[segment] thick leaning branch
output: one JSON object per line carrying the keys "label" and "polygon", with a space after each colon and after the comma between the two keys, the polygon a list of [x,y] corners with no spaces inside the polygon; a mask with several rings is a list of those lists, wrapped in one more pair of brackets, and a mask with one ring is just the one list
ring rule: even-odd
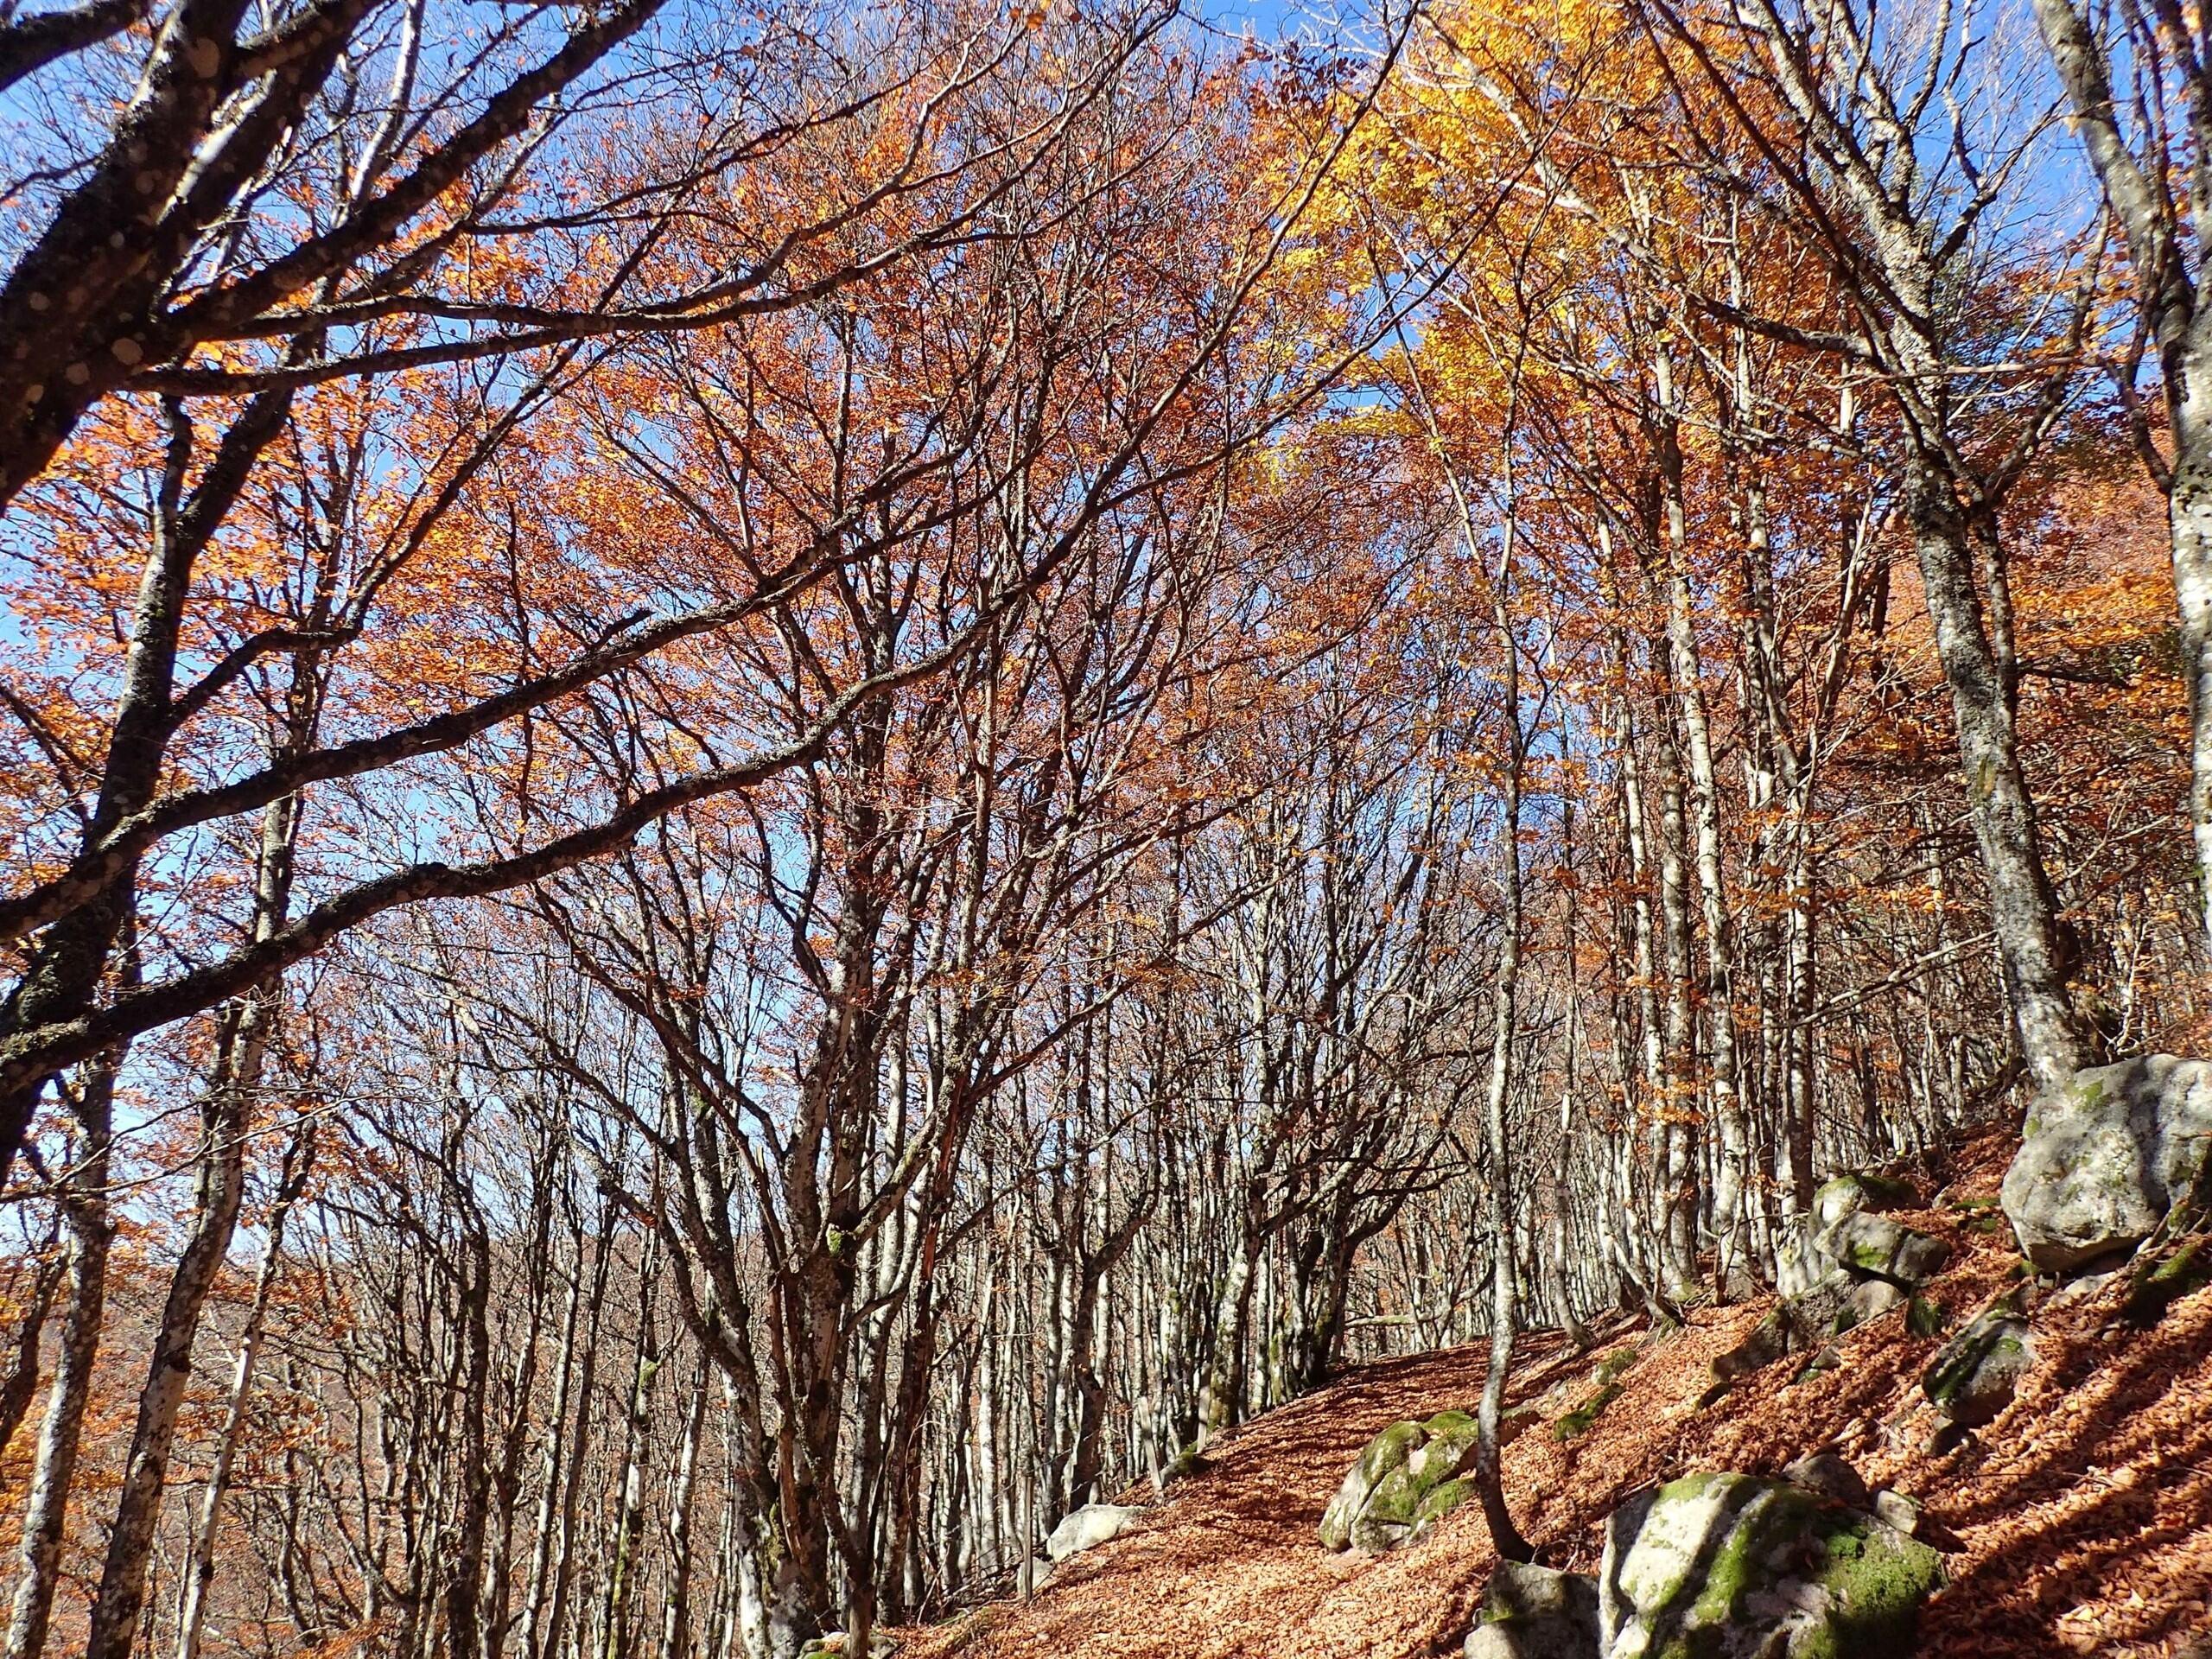
{"label": "thick leaning branch", "polygon": [[92,0],[91,3],[67,10],[41,13],[15,20],[0,28],[0,90],[3,90],[57,60],[94,45],[118,34],[146,14],[146,0]]}
{"label": "thick leaning branch", "polygon": [[913,663],[862,682],[840,695],[800,739],[744,763],[696,773],[643,794],[611,817],[531,850],[458,866],[433,861],[415,864],[358,886],[316,906],[282,930],[204,968],[124,993],[104,1007],[77,1018],[27,1030],[0,1046],[0,1092],[29,1087],[55,1071],[152,1029],[200,1014],[266,982],[344,933],[392,909],[427,901],[478,898],[528,885],[624,847],[651,825],[683,808],[759,785],[814,758],[849,717],[863,705],[938,671],[986,636],[977,631]]}
{"label": "thick leaning branch", "polygon": [[[421,212],[652,17],[662,0],[636,0],[572,31],[560,50],[515,78],[404,179],[323,234],[180,312],[158,315],[156,302],[236,190],[323,84],[368,0],[340,0],[314,11],[299,53],[270,72],[236,40],[240,0],[189,0],[164,25],[139,94],[118,123],[98,163],[0,286],[0,339],[19,342],[0,373],[0,505],[34,480],[99,400],[137,380],[143,365],[178,356],[194,343],[194,321],[257,311],[316,284],[399,234]],[[217,113],[249,73],[267,73],[269,84],[229,131],[215,132]]]}
{"label": "thick leaning branch", "polygon": [[412,759],[451,750],[505,722],[604,679],[669,645],[732,625],[772,602],[767,595],[734,604],[688,613],[639,631],[620,643],[580,657],[561,670],[535,677],[488,699],[395,731],[317,750],[229,784],[167,796],[119,823],[99,846],[79,855],[64,874],[0,906],[0,940],[10,940],[46,925],[94,896],[159,839],[183,829],[257,809],[309,785],[361,775]]}

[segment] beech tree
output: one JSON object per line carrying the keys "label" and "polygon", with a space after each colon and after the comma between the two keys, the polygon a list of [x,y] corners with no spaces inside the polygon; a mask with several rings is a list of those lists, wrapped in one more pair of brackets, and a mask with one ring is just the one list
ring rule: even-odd
{"label": "beech tree", "polygon": [[[2171,808],[2191,775],[2171,575],[2184,496],[2126,456],[2127,432],[2180,477],[2190,261],[2164,93],[2191,85],[2168,18],[2042,11],[2072,75],[2153,196],[2147,244],[2108,206],[2127,264],[2047,185],[2068,149],[2028,34],[1831,5],[1560,7],[1430,5],[1280,51],[1155,7],[627,12],[385,6],[236,16],[100,5],[0,19],[0,81],[51,130],[10,130],[15,258],[51,271],[149,122],[194,150],[144,169],[168,231],[83,257],[108,297],[53,320],[0,537],[0,920],[10,954],[0,1071],[17,1123],[0,1193],[0,1439],[13,1485],[9,1656],[255,1659],[342,1649],[382,1659],[780,1659],[1036,1590],[1047,1537],[1074,1508],[1203,1472],[1241,1424],[1366,1362],[1452,1343],[1484,1345],[1476,1493],[1501,1554],[1555,1548],[1505,1478],[1516,1369],[1773,1285],[1829,1172],[1915,1163],[2092,1054],[2184,1046],[2202,1020],[2199,862]],[[2102,363],[2152,253],[2170,260],[2141,362]]]}
{"label": "beech tree", "polygon": [[[2126,249],[2138,318],[2135,340],[2112,372],[2139,457],[2168,502],[2171,561],[2183,659],[2188,666],[2191,737],[2189,806],[2208,933],[2212,933],[2212,327],[2200,310],[2202,256],[2196,213],[2188,205],[2205,198],[2208,142],[2212,142],[2212,84],[2202,41],[2171,8],[2084,8],[2067,0],[2036,0],[2035,14],[2062,83],[2086,154]],[[2162,439],[2139,405],[2137,383],[2145,347],[2155,348],[2164,411]]]}
{"label": "beech tree", "polygon": [[[404,628],[393,601],[486,471],[617,334],[716,327],[785,308],[979,234],[1013,233],[1001,211],[1162,18],[1147,10],[1052,44],[1074,67],[1062,95],[1010,109],[1005,127],[976,120],[1045,47],[1022,22],[916,16],[897,51],[823,45],[804,17],[770,13],[714,44],[699,75],[668,84],[664,104],[625,97],[630,77],[611,57],[652,19],[653,3],[591,16],[529,61],[550,13],[503,14],[482,45],[423,68],[432,19],[419,10],[338,4],[242,36],[240,10],[175,9],[152,33],[137,93],[0,287],[14,439],[0,435],[0,489],[48,569],[68,569],[92,525],[144,553],[124,614],[75,619],[124,641],[99,704],[60,709],[32,687],[12,692],[32,874],[0,904],[18,971],[0,1011],[0,1169],[10,1163],[47,1081],[61,1067],[246,991],[393,905],[501,891],[613,849],[667,810],[772,776],[811,740],[638,792],[537,846],[493,856],[430,858],[318,894],[315,904],[226,952],[188,938],[187,964],[113,998],[101,991],[141,870],[210,825],[510,730],[679,642],[729,626],[819,577],[836,556],[835,537],[707,602],[665,580],[607,585],[570,615],[514,614],[508,661],[460,685],[422,691],[336,742],[314,734],[271,759],[228,748],[219,728],[261,666],[306,651],[326,675]],[[302,389],[334,382],[388,398],[383,441],[353,462],[398,498],[300,616],[226,582],[218,556],[252,533],[251,497],[285,454]],[[448,416],[427,430],[391,427],[441,364]],[[620,159],[577,193],[563,175],[587,129]],[[853,685],[837,715],[884,688]],[[905,118],[897,143],[879,145],[883,123]],[[118,471],[144,494],[119,500]],[[300,196],[297,219],[269,209]]]}

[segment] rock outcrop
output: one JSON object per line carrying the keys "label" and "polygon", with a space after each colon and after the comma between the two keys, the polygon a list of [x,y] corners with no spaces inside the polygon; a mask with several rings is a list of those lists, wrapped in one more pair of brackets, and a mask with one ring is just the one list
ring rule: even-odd
{"label": "rock outcrop", "polygon": [[1407,1421],[1392,1425],[1368,1444],[1325,1511],[1319,1528],[1320,1542],[1328,1549],[1385,1550],[1415,1539],[1471,1495],[1471,1485],[1462,1478],[1474,1463],[1478,1432],[1474,1418],[1461,1411],[1445,1411],[1422,1422]]}
{"label": "rock outcrop", "polygon": [[1909,1653],[1920,1605],[1942,1580],[1940,1555],[1876,1517],[1799,1487],[1729,1472],[1688,1475],[1639,1497],[1616,1512],[1608,1525],[1599,1586],[1598,1656],[1613,1659],[1807,1659]]}
{"label": "rock outcrop", "polygon": [[1492,1573],[1478,1621],[1464,1644],[1465,1659],[1592,1659],[1598,1650],[1598,1584],[1590,1575],[1555,1571],[1538,1566],[1504,1562]]}
{"label": "rock outcrop", "polygon": [[1848,1214],[1822,1231],[1815,1240],[1815,1249],[1833,1263],[1860,1277],[1883,1281],[1896,1286],[1916,1287],[1937,1272],[1948,1258],[1948,1246],[1941,1240],[1904,1226],[1885,1216],[1861,1211]]}
{"label": "rock outcrop", "polygon": [[2083,1070],[2064,1087],[2039,1096],[2027,1114],[2023,1146],[2003,1179],[2002,1204],[2027,1260],[2041,1273],[2069,1274],[2102,1257],[2133,1249],[2155,1231],[2174,1205],[2187,1198],[2203,1173],[2212,1142],[2212,1063],[2153,1054],[2122,1064]]}
{"label": "rock outcrop", "polygon": [[1929,1402],[1948,1422],[1964,1427],[1980,1427],[1996,1418],[2012,1400],[2018,1381],[2033,1361],[2032,1338],[2017,1292],[1985,1310],[1939,1350],[1923,1374],[1923,1389]]}
{"label": "rock outcrop", "polygon": [[1779,1251],[1781,1300],[1738,1346],[1713,1360],[1709,1402],[1737,1379],[1793,1353],[1821,1351],[1829,1339],[1906,1302],[1918,1286],[1941,1268],[1950,1254],[1945,1243],[1875,1212],[1869,1205],[1916,1204],[1917,1197],[1905,1184],[1875,1176],[1847,1175],[1825,1183]]}
{"label": "rock outcrop", "polygon": [[1853,1214],[1915,1208],[1920,1202],[1919,1193],[1910,1182],[1891,1177],[1865,1171],[1844,1173],[1827,1179],[1814,1193],[1810,1212],[1816,1229],[1826,1230]]}
{"label": "rock outcrop", "polygon": [[1046,1541],[1046,1553],[1055,1564],[1116,1537],[1144,1513],[1139,1507],[1095,1503],[1080,1508],[1065,1516],[1055,1527]]}
{"label": "rock outcrop", "polygon": [[1864,1480],[1848,1461],[1833,1451],[1820,1451],[1807,1455],[1789,1465],[1783,1471],[1783,1479],[1798,1487],[1856,1509],[1866,1510],[1872,1504],[1872,1496]]}
{"label": "rock outcrop", "polygon": [[1856,1217],[1917,1205],[1919,1196],[1909,1184],[1874,1173],[1850,1173],[1831,1178],[1815,1191],[1809,1209],[1797,1218],[1777,1242],[1777,1288],[1784,1297],[1802,1294],[1834,1272],[1838,1265],[1835,1243],[1849,1236],[1835,1231]]}

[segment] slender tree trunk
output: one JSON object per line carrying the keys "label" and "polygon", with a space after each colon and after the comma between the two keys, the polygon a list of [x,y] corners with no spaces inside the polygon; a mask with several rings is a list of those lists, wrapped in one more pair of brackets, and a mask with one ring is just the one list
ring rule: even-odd
{"label": "slender tree trunk", "polygon": [[2187,682],[2191,723],[2189,815],[2196,853],[2201,926],[2212,942],[2212,312],[2202,307],[2202,270],[2190,270],[2189,247],[2202,262],[2206,232],[2192,193],[2177,197],[2164,173],[2202,166],[2212,133],[2212,70],[2201,50],[2176,54],[2156,44],[2170,15],[2158,8],[2125,11],[2126,48],[2141,65],[2155,52],[2182,84],[2171,103],[2175,124],[2144,136],[2142,157],[2131,149],[2114,93],[2106,13],[2065,0],[2035,0],[2034,10],[2090,161],[2128,245],[2142,319],[2158,351],[2172,458],[2161,470],[2169,503],[2170,546],[2178,613],[2180,659]]}
{"label": "slender tree trunk", "polygon": [[8,1630],[6,1659],[39,1659],[43,1652],[59,1577],[68,1506],[103,1325],[109,1251],[113,1235],[108,1192],[115,1075],[119,1054],[88,1067],[74,1109],[80,1129],[61,1200],[71,1239],[64,1318],[25,1510],[19,1554],[19,1576]]}
{"label": "slender tree trunk", "polygon": [[[625,1418],[625,1432],[617,1487],[618,1504],[603,1611],[601,1659],[628,1659],[633,1627],[631,1613],[640,1564],[637,1553],[645,1531],[645,1468],[652,1424],[652,1390],[663,1363],[656,1339],[652,1295],[648,1280],[639,1338],[635,1370]],[[649,1250],[645,1268],[649,1274],[658,1269]]]}
{"label": "slender tree trunk", "polygon": [[237,1449],[241,1442],[270,1303],[277,1275],[289,1215],[305,1184],[314,1160],[314,1122],[302,1118],[288,1148],[268,1224],[268,1239],[238,1348],[224,1417],[182,1567],[183,1598],[180,1611],[175,1659],[198,1659],[215,1571],[215,1541]]}
{"label": "slender tree trunk", "polygon": [[691,1645],[691,1587],[693,1580],[693,1541],[698,1458],[708,1389],[708,1362],[703,1354],[692,1382],[666,1529],[671,1582],[665,1596],[658,1659],[686,1659]]}
{"label": "slender tree trunk", "polygon": [[1706,1001],[1712,1046],[1709,1091],[1720,1144],[1712,1207],[1716,1245],[1714,1285],[1723,1300],[1732,1294],[1749,1164],[1748,1135],[1740,1097],[1733,996],[1735,969],[1720,842],[1718,786],[1690,581],[1676,397],[1671,358],[1662,346],[1654,356],[1655,385],[1660,416],[1656,441],[1664,497],[1662,531],[1668,638],[1673,683],[1681,721],[1694,823],[1694,855],[1709,968]]}
{"label": "slender tree trunk", "polygon": [[1475,1484],[1495,1549],[1503,1560],[1529,1561],[1535,1553],[1515,1523],[1503,1490],[1500,1422],[1516,1329],[1517,1300],[1511,1219],[1510,1154],[1506,1114],[1515,1070],[1518,978],[1524,924],[1520,844],[1525,744],[1520,705],[1518,644],[1510,613],[1515,525],[1508,518],[1494,592],[1494,620],[1501,663],[1501,697],[1506,753],[1501,787],[1501,946],[1493,994],[1494,1016],[1483,1125],[1488,1160],[1487,1218],[1491,1253],[1490,1344],[1484,1384],[1478,1408]]}
{"label": "slender tree trunk", "polygon": [[9,1446],[37,1397],[41,1348],[46,1325],[67,1277],[70,1252],[66,1246],[41,1260],[29,1271],[32,1281],[22,1322],[15,1338],[15,1351],[3,1379],[0,1379],[0,1452]]}

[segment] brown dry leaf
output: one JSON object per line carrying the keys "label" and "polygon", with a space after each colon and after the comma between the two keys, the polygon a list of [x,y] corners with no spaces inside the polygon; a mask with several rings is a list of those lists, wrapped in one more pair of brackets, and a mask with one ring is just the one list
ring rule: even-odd
{"label": "brown dry leaf", "polygon": [[[1509,1497],[1522,1527],[1554,1565],[1595,1566],[1604,1517],[1635,1488],[1700,1466],[1768,1473],[1815,1446],[1841,1444],[1870,1482],[1910,1491],[1964,1541],[1923,1624],[1922,1653],[1943,1659],[2041,1659],[2063,1650],[2152,1659],[2212,1629],[2212,1292],[2180,1301],[2155,1331],[2103,1341],[2110,1298],[2091,1298],[2037,1316],[2039,1358],[2007,1414],[1948,1455],[1931,1456],[1916,1379],[1937,1339],[1911,1339],[1893,1314],[1840,1338],[1843,1367],[1795,1383],[1789,1363],[1769,1368],[1705,1412],[1687,1409],[1706,1385],[1708,1361],[1764,1314],[1766,1302],[1705,1312],[1624,1376],[1624,1393],[1585,1434],[1563,1443],[1541,1428],[1516,1436],[1505,1453]],[[1493,1561],[1478,1512],[1463,1509],[1421,1545],[1379,1558],[1329,1557],[1314,1538],[1321,1510],[1364,1441],[1391,1421],[1476,1402],[1484,1356],[1466,1348],[1378,1364],[1249,1426],[1133,1532],[1064,1566],[1029,1602],[906,1637],[906,1659],[1412,1659],[1449,1650],[1466,1629]],[[1904,1219],[1954,1243],[1955,1263],[1932,1287],[1955,1319],[2011,1282],[2010,1241],[1961,1227],[1960,1211],[1941,1207]],[[1512,1397],[1528,1401],[1580,1374],[1633,1331],[1616,1323],[1586,1357],[1546,1332],[1519,1345]],[[2012,1144],[1993,1137],[1962,1154],[1951,1196],[1992,1198]]]}

